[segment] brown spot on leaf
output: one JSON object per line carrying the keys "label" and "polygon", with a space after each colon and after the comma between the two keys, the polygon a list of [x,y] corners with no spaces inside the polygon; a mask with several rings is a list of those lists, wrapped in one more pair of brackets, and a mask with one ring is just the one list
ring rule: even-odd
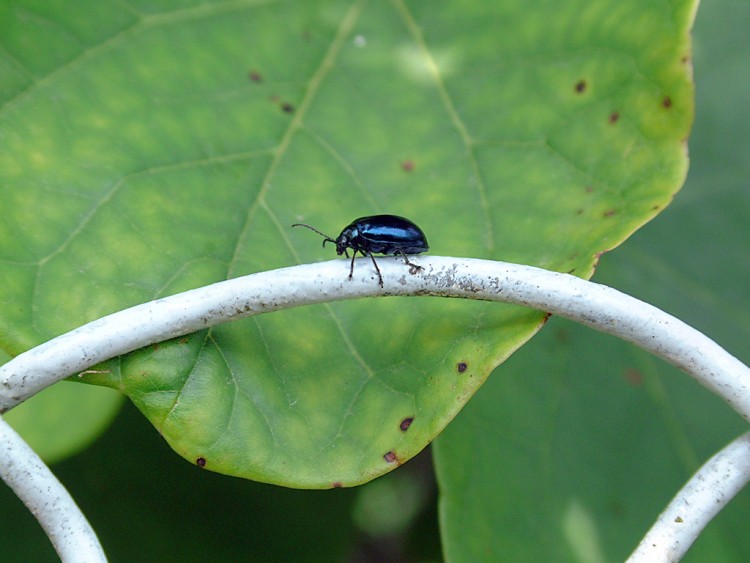
{"label": "brown spot on leaf", "polygon": [[458,364],[457,362],[456,368],[459,373],[464,373],[466,370],[468,366],[467,367],[467,363],[463,362],[459,362]]}
{"label": "brown spot on leaf", "polygon": [[339,481],[335,481],[337,482],[334,482],[330,485],[334,488],[341,488],[343,487],[343,483]]}
{"label": "brown spot on leaf", "polygon": [[258,70],[254,70],[249,73],[249,78],[252,82],[259,83],[263,81],[263,77],[260,72],[256,71]]}
{"label": "brown spot on leaf", "polygon": [[407,160],[403,162],[402,161],[401,168],[406,172],[411,172],[415,169],[415,164],[413,160]]}
{"label": "brown spot on leaf", "polygon": [[396,463],[398,462],[398,458],[395,452],[391,451],[388,451],[383,457],[384,460],[389,463]]}
{"label": "brown spot on leaf", "polygon": [[400,429],[403,431],[407,431],[414,419],[413,417],[410,417],[403,419],[400,424]]}
{"label": "brown spot on leaf", "polygon": [[196,463],[197,466],[202,468],[205,467],[206,463],[206,459],[202,457],[198,457],[200,458],[197,458]]}
{"label": "brown spot on leaf", "polygon": [[618,112],[617,111],[613,111],[610,115],[609,118],[609,122],[613,124],[617,122],[618,121],[620,116]]}
{"label": "brown spot on leaf", "polygon": [[608,210],[603,213],[604,217],[611,217],[615,215],[616,214],[616,210]]}
{"label": "brown spot on leaf", "polygon": [[293,113],[294,111],[294,107],[291,103],[287,102],[285,102],[281,104],[281,109],[286,113]]}
{"label": "brown spot on leaf", "polygon": [[587,85],[587,84],[585,80],[580,80],[576,83],[575,88],[576,93],[581,93],[585,92]]}
{"label": "brown spot on leaf", "polygon": [[672,104],[672,101],[670,97],[669,96],[665,96],[662,101],[662,106],[666,109],[667,109],[671,108]]}
{"label": "brown spot on leaf", "polygon": [[642,373],[638,370],[633,368],[628,368],[623,372],[623,376],[627,382],[631,385],[635,386],[639,386],[643,384],[643,377]]}
{"label": "brown spot on leaf", "polygon": [[611,513],[613,517],[620,519],[624,518],[626,514],[626,509],[624,505],[620,501],[616,500],[611,500],[607,502],[606,509]]}

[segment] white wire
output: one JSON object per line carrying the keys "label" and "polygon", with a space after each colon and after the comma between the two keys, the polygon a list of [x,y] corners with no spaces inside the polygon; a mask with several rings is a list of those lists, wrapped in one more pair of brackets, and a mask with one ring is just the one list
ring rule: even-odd
{"label": "white wire", "polygon": [[[310,304],[365,297],[397,295],[423,295],[466,298],[515,303],[566,317],[633,343],[680,368],[727,401],[732,408],[750,422],[750,369],[706,336],[659,309],[613,289],[568,275],[526,266],[485,260],[430,256],[409,258],[424,268],[413,273],[399,258],[378,258],[384,284],[380,289],[370,259],[357,259],[354,279],[348,280],[349,262],[339,260],[298,266],[248,275],[139,305],[92,322],[17,356],[0,368],[0,412],[4,412],[40,390],[69,375],[80,372],[103,361],[161,341],[240,318]],[[730,499],[739,483],[744,484],[750,463],[745,452],[747,444],[741,440],[736,447],[729,447],[722,459],[740,459],[729,463],[726,478],[709,482],[713,497],[695,496],[692,480],[681,493],[713,505],[708,509],[696,509],[694,526],[671,526],[660,519],[646,538],[659,537],[658,545],[680,544],[684,553],[702,528],[715,515],[715,496]],[[22,497],[23,478],[13,488]],[[13,463],[8,449],[1,465]],[[81,524],[80,535],[85,536],[83,515],[76,520]],[[70,511],[78,509],[70,498]],[[702,472],[693,479],[704,480]],[[63,498],[58,490],[53,498]],[[679,494],[673,503],[681,503]]]}
{"label": "white wire", "polygon": [[68,492],[52,473],[50,469],[14,430],[0,416],[0,477],[13,490],[39,522],[62,560],[73,562],[99,562],[106,561],[106,557],[93,529]]}

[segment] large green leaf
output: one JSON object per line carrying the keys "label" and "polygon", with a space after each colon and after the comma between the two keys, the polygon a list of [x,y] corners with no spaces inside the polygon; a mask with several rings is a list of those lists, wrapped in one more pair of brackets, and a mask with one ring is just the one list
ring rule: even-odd
{"label": "large green leaf", "polygon": [[[43,2],[2,3],[0,64],[7,70],[0,113],[0,180],[5,221],[0,224],[0,260],[7,282],[1,285],[0,340],[12,355],[101,315],[139,302],[225,278],[327,257],[316,235],[287,228],[301,219],[333,235],[355,217],[382,212],[406,215],[423,227],[435,253],[513,260],[589,276],[599,253],[616,245],[665,206],[682,183],[687,164],[684,144],[693,114],[687,31],[692,1],[655,6],[648,2],[382,2],[321,0],[314,2],[182,2],[78,3],[75,10]],[[544,314],[508,306],[442,300],[395,298],[303,308],[227,325],[135,353],[109,364],[110,373],[88,379],[126,392],[179,454],[211,470],[292,486],[325,487],[362,483],[413,456],[443,429],[496,366],[538,329]],[[356,267],[374,280],[372,266],[362,260]]]}
{"label": "large green leaf", "polygon": [[[447,559],[462,562],[480,551],[508,560],[596,561],[590,554],[603,554],[605,561],[622,560],[631,552],[669,500],[706,459],[748,428],[745,422],[717,398],[678,371],[618,340],[554,319],[542,333],[499,369],[436,443],[436,463],[441,484],[443,539]],[[663,308],[707,334],[743,361],[748,363],[750,262],[749,178],[750,120],[745,110],[750,77],[746,71],[750,48],[747,38],[750,4],[724,1],[702,4],[695,25],[697,116],[691,140],[691,170],[683,192],[666,212],[601,261],[595,279]],[[686,557],[685,561],[749,561],[750,539],[745,532],[750,505],[750,490],[745,490],[708,526]]]}
{"label": "large green leaf", "polygon": [[[4,418],[48,464],[66,458],[88,446],[106,429],[121,407],[123,397],[109,389],[63,383],[46,389],[4,415]],[[10,359],[4,351],[0,350],[0,364],[4,364]]]}
{"label": "large green leaf", "polygon": [[109,389],[76,385],[65,382],[51,387],[34,396],[5,415],[6,420],[48,464],[70,456],[86,447],[107,428],[121,407],[123,396]]}
{"label": "large green leaf", "polygon": [[[546,329],[498,370],[436,444],[438,473],[441,485],[443,541],[446,556],[450,561],[487,560],[622,561],[628,556],[666,504],[699,465],[746,428],[742,420],[719,399],[671,368],[619,341],[568,322],[554,318]],[[730,553],[739,541],[726,541],[733,535],[710,528],[705,540],[710,547],[698,561],[719,558],[716,553]]]}

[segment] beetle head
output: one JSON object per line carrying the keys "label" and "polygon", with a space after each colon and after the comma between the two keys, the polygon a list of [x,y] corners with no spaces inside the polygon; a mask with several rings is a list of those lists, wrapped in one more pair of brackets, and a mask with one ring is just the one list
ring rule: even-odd
{"label": "beetle head", "polygon": [[353,249],[355,256],[357,250],[360,237],[358,229],[355,225],[351,225],[344,229],[335,241],[337,254],[340,255],[345,254],[348,259],[348,253],[347,249]]}
{"label": "beetle head", "polygon": [[342,242],[342,236],[335,240],[329,238],[324,240],[323,243],[324,247],[326,242],[331,242],[336,245],[336,249],[337,255],[345,254],[348,259],[348,250],[347,252],[348,242]]}
{"label": "beetle head", "polygon": [[345,242],[341,242],[341,236],[337,241],[333,241],[336,243],[336,249],[337,255],[341,255],[344,254],[348,259],[348,252],[347,248],[349,248],[348,244]]}
{"label": "beetle head", "polygon": [[348,259],[348,253],[347,248],[351,247],[349,238],[346,232],[342,232],[342,234],[334,241],[333,241],[336,245],[336,249],[337,255],[345,254]]}

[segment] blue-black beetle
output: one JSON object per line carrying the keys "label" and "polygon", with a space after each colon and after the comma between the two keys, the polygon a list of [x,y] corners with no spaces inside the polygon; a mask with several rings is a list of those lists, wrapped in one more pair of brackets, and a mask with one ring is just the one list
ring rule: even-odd
{"label": "blue-black beetle", "polygon": [[323,246],[328,242],[335,243],[338,256],[344,253],[348,259],[348,249],[352,249],[353,253],[351,260],[349,279],[353,276],[354,260],[358,252],[371,258],[377,272],[380,287],[383,287],[382,275],[372,253],[388,255],[395,255],[399,254],[404,258],[405,264],[410,266],[413,274],[415,269],[421,270],[421,267],[409,261],[407,255],[419,254],[427,251],[429,247],[424,233],[418,226],[408,219],[393,215],[375,215],[356,219],[349,225],[343,229],[338,238],[334,239],[311,226],[306,224],[294,224],[293,227],[302,226],[312,230],[324,237]]}

